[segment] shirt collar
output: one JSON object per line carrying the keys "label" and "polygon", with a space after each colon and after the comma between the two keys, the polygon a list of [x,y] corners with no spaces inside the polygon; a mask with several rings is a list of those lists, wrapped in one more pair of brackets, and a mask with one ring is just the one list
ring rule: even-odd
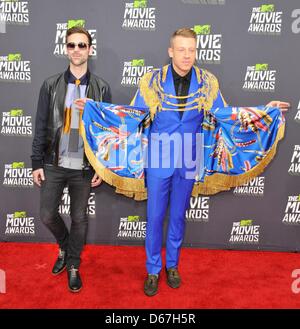
{"label": "shirt collar", "polygon": [[185,80],[186,82],[190,82],[192,73],[192,67],[191,70],[184,76],[183,77],[178,74],[174,69],[173,65],[171,63],[171,66],[173,78],[175,81],[180,80]]}
{"label": "shirt collar", "polygon": [[88,72],[87,72],[79,79],[77,79],[71,72],[69,67],[68,70],[68,83],[76,84],[75,83],[76,80],[80,80],[80,85],[87,85],[88,83]]}

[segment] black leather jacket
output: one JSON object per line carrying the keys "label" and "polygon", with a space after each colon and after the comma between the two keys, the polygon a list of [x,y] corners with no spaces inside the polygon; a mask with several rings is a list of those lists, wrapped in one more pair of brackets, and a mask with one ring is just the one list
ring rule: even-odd
{"label": "black leather jacket", "polygon": [[[58,165],[58,149],[61,132],[64,122],[64,116],[65,98],[67,89],[69,70],[55,75],[46,79],[43,84],[40,91],[36,117],[35,124],[35,132],[32,147],[32,169],[35,170],[44,167],[44,164],[49,164]],[[86,90],[86,97],[90,98],[96,101],[111,102],[110,88],[106,81],[87,71],[88,82]],[[84,167],[90,165],[84,155]]]}

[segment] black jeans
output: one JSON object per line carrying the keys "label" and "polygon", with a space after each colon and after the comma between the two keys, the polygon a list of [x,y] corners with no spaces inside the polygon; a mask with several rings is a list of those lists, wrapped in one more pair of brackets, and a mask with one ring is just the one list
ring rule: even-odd
{"label": "black jeans", "polygon": [[[67,251],[67,267],[70,268],[73,264],[75,268],[79,268],[80,262],[80,256],[84,245],[86,241],[87,230],[88,226],[87,213],[87,206],[91,188],[91,180],[94,173],[91,169],[85,170],[80,170],[68,169],[54,166],[46,165],[44,169],[45,176],[45,180],[42,184],[41,189],[41,194],[40,215],[42,221],[52,233],[55,237],[61,249]],[[63,220],[59,214],[59,207],[63,192],[65,186],[68,186],[70,198],[70,204],[71,226],[69,232]]]}

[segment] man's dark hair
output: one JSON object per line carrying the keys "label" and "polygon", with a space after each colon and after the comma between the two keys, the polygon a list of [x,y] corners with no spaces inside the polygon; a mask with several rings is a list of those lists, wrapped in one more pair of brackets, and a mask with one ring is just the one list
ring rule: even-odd
{"label": "man's dark hair", "polygon": [[67,30],[66,37],[66,41],[70,35],[77,33],[81,33],[86,35],[88,39],[89,46],[91,46],[92,42],[92,38],[90,34],[87,30],[82,27],[76,26],[73,27]]}

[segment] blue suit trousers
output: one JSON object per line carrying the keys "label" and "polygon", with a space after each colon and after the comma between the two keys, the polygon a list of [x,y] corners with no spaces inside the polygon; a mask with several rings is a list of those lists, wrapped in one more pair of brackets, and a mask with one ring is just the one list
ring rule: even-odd
{"label": "blue suit trousers", "polygon": [[148,192],[147,213],[147,221],[145,247],[146,249],[146,266],[148,274],[157,274],[161,271],[162,265],[162,260],[161,253],[163,238],[163,223],[168,205],[169,203],[170,211],[169,224],[167,229],[166,250],[166,268],[178,267],[180,249],[184,238],[185,226],[185,212],[189,206],[189,202],[194,183],[194,179],[186,179],[180,176],[179,170],[175,169],[173,175],[166,178],[162,178],[147,174],[147,188]]}

